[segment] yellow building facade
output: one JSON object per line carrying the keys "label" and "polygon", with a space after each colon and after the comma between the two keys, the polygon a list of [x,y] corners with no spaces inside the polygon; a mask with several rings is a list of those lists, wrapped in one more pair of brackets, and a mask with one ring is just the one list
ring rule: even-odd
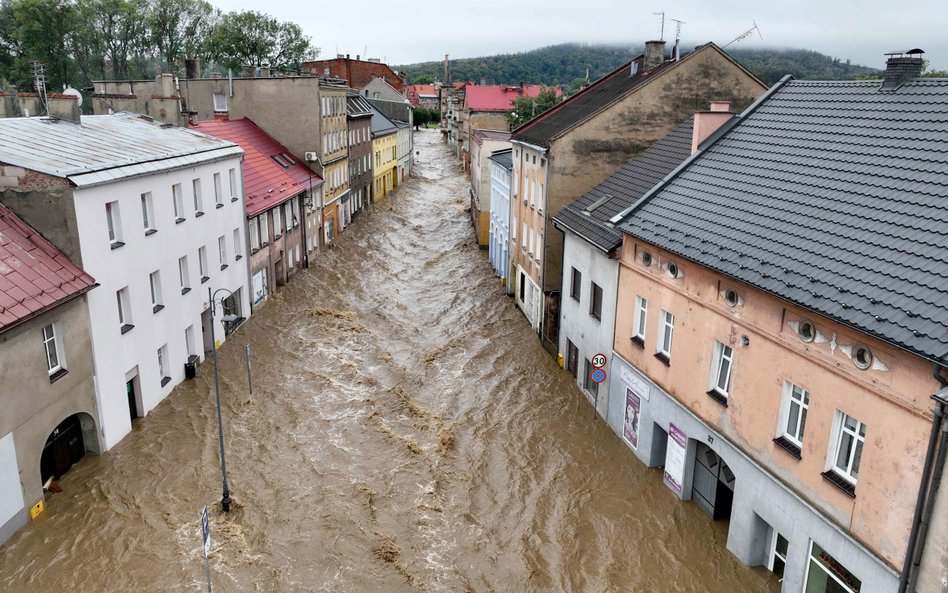
{"label": "yellow building facade", "polygon": [[377,201],[383,198],[394,189],[396,180],[395,171],[397,167],[397,134],[395,129],[389,133],[373,136],[373,200]]}

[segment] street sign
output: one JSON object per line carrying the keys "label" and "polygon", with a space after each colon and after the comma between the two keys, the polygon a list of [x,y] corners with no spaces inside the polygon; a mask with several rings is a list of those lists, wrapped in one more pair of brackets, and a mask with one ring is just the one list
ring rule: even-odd
{"label": "street sign", "polygon": [[208,510],[206,505],[201,512],[201,523],[202,539],[205,556],[209,553],[211,545],[209,526]]}
{"label": "street sign", "polygon": [[606,357],[603,353],[598,353],[591,359],[591,363],[594,368],[598,369],[604,367],[607,361]]}
{"label": "street sign", "polygon": [[606,373],[603,369],[599,368],[591,371],[590,377],[593,382],[598,384],[603,382],[606,378]]}

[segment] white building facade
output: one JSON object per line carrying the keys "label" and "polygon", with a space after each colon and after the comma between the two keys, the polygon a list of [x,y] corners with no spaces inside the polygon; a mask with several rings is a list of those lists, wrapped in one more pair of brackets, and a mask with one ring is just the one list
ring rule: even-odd
{"label": "white building facade", "polygon": [[510,192],[512,172],[511,157],[511,149],[494,152],[489,160],[490,182],[490,219],[489,242],[489,261],[496,275],[501,278],[508,292],[512,290],[510,280],[510,260],[509,256],[510,242]]}

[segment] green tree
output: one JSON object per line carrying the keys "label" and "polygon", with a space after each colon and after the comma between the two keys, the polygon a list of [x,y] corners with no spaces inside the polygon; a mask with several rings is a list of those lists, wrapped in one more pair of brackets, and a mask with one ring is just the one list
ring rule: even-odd
{"label": "green tree", "polygon": [[[146,26],[146,6],[143,0],[78,0],[76,4],[77,18],[70,35],[73,53],[77,58],[77,64],[88,79],[97,76],[110,76],[120,81],[143,73],[132,68],[132,60],[152,51]],[[99,62],[97,69],[92,69],[89,58],[93,58]]]}
{"label": "green tree", "polygon": [[36,60],[44,64],[48,82],[46,87],[54,92],[69,82],[74,68],[73,61],[68,50],[70,33],[75,28],[76,14],[75,6],[66,0],[18,0],[13,4],[12,11],[18,50],[15,67],[18,72],[18,80],[13,81],[22,85],[30,79],[29,62]]}
{"label": "green tree", "polygon": [[194,58],[204,61],[209,60],[210,54],[207,41],[212,31],[220,19],[220,11],[204,0],[149,0],[147,21],[150,31],[151,39],[163,66],[179,72],[184,58]]}
{"label": "green tree", "polygon": [[243,11],[224,14],[213,30],[209,40],[210,55],[224,66],[237,69],[244,65],[259,66],[267,64],[278,70],[294,70],[299,68],[300,63],[317,55],[319,50],[311,45],[310,37],[304,35],[299,25],[289,22],[281,22],[271,16],[255,11]]}
{"label": "green tree", "polygon": [[432,84],[435,80],[430,76],[424,75],[415,78],[411,84]]}
{"label": "green tree", "polygon": [[563,100],[562,96],[558,96],[554,88],[545,88],[541,90],[536,98],[524,96],[518,97],[513,101],[513,110],[507,116],[512,128],[518,127],[551,108],[559,103]]}
{"label": "green tree", "polygon": [[428,108],[420,107],[413,110],[413,121],[416,128],[420,126],[424,126],[431,121],[431,112]]}

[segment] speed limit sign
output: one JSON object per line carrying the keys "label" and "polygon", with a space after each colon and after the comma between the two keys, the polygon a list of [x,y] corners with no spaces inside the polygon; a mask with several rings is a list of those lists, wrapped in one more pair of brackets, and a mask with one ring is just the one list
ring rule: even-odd
{"label": "speed limit sign", "polygon": [[591,363],[594,368],[601,368],[606,365],[607,360],[605,354],[599,353],[592,358]]}

